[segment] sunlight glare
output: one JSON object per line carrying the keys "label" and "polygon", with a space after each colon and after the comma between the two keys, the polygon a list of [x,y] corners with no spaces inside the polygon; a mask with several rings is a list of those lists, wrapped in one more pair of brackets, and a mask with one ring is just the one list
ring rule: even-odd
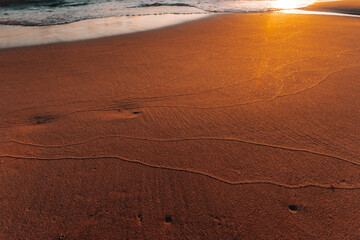
{"label": "sunlight glare", "polygon": [[277,0],[275,3],[275,7],[281,9],[291,9],[299,7],[304,1],[302,0]]}

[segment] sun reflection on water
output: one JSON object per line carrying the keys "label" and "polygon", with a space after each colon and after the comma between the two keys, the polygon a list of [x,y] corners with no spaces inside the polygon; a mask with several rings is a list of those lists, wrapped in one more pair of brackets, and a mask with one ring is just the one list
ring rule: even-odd
{"label": "sun reflection on water", "polygon": [[313,3],[315,1],[313,0],[276,0],[275,4],[275,8],[284,9],[292,9],[302,7],[304,7]]}

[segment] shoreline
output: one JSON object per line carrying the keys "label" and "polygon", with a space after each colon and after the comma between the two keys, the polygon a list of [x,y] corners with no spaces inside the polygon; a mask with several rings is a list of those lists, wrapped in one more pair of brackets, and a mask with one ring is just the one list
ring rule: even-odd
{"label": "shoreline", "polygon": [[[79,21],[67,24],[44,26],[24,26],[0,25],[0,50],[5,49],[9,49],[21,47],[28,47],[67,42],[83,41],[110,37],[160,29],[175,26],[179,24],[186,24],[193,21],[201,20],[206,18],[218,16],[224,14],[260,14],[258,13],[218,13],[214,14],[172,14],[126,17],[110,17],[98,19],[92,19]],[[360,13],[360,4],[353,0],[343,0],[345,1],[325,2],[317,2],[307,7],[293,10],[282,10],[264,13],[265,14],[274,14],[278,13],[291,14],[300,14],[327,15],[347,17],[357,17]]]}
{"label": "shoreline", "polygon": [[[212,16],[208,14],[191,14],[187,15],[173,14],[166,14],[162,15],[126,17],[110,17],[98,19],[83,20],[67,24],[44,26],[22,26],[0,25],[0,49],[8,49],[20,47],[29,47],[68,42],[82,41],[117,36],[165,28],[203,19]],[[10,38],[6,36],[15,36]]]}

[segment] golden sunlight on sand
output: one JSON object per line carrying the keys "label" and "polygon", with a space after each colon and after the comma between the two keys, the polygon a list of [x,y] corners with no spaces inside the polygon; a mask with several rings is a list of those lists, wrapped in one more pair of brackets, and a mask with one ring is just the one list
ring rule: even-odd
{"label": "golden sunlight on sand", "polygon": [[[283,239],[328,240],[360,239],[360,137],[360,23],[359,18],[302,14],[288,14],[268,11],[270,13],[218,14],[204,19],[155,30],[98,39],[0,50],[0,240],[35,239],[94,239],[167,240],[190,239],[246,239],[250,240]],[[346,0],[337,2],[319,2],[308,10],[360,14],[360,0]],[[296,1],[287,0],[282,7],[287,8]],[[7,36],[0,30],[0,45]],[[305,0],[297,0],[297,7],[306,4]],[[89,24],[89,31],[96,27]]]}

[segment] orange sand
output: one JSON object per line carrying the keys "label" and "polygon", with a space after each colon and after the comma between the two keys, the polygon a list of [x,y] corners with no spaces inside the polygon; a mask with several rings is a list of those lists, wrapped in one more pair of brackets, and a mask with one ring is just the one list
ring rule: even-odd
{"label": "orange sand", "polygon": [[[360,21],[354,18],[280,14],[223,15],[160,30],[104,39],[0,51],[1,92],[0,99],[0,239],[359,239],[360,159],[359,121],[360,117]],[[289,205],[295,205],[298,211],[289,211]]]}

